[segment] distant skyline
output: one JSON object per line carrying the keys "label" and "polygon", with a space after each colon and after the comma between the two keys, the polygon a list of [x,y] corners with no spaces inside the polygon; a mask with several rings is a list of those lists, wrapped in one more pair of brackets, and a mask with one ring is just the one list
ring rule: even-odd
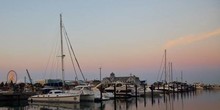
{"label": "distant skyline", "polygon": [[[28,77],[25,70],[28,69],[32,78],[34,81],[47,78],[61,78],[61,74],[59,68],[54,62],[59,65],[60,59],[56,50],[60,44],[59,15],[61,12],[63,16],[63,21],[84,74],[87,80],[99,79],[99,68],[102,67],[102,78],[109,76],[112,71],[117,76],[129,76],[130,74],[138,76],[141,80],[145,80],[149,83],[156,82],[162,58],[165,48],[167,51],[167,56],[168,62],[173,62],[174,76],[174,80],[180,80],[180,72],[183,71],[183,75],[184,81],[191,83],[196,82],[200,82],[213,84],[216,83],[220,84],[220,0],[187,0],[181,1],[171,0],[167,1],[141,0],[136,1],[132,0],[122,0],[118,1],[112,0],[105,1],[101,0],[81,1],[83,0],[67,0],[63,1],[55,0],[37,0],[33,1],[25,0],[20,1],[1,1],[0,8],[0,82],[7,80],[7,73],[11,70],[16,70],[18,77],[18,81],[24,81],[24,76]],[[74,80],[75,78],[70,59],[68,57],[68,51],[65,49],[65,80]],[[78,72],[80,80],[82,78]]]}

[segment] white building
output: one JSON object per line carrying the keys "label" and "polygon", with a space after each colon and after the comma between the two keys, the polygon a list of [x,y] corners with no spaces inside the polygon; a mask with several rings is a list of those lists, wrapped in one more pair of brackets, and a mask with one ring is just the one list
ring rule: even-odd
{"label": "white building", "polygon": [[110,77],[107,77],[103,78],[102,83],[102,84],[106,84],[104,85],[109,84],[110,84],[118,81],[129,84],[140,85],[141,82],[140,81],[139,77],[137,77],[134,75],[127,76],[123,77],[115,77],[115,73],[114,75],[113,71],[110,75]]}

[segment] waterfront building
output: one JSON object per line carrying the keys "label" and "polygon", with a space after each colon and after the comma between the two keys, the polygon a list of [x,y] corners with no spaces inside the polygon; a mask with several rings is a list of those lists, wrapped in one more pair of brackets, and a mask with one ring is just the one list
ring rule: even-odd
{"label": "waterfront building", "polygon": [[115,82],[119,82],[117,81],[122,82],[128,84],[138,85],[138,87],[141,83],[140,79],[139,78],[139,77],[134,76],[136,75],[131,75],[130,73],[130,76],[118,77],[115,76],[115,73],[112,72],[110,75],[110,77],[107,77],[103,78],[102,82],[101,80],[102,84],[106,85],[111,84]]}

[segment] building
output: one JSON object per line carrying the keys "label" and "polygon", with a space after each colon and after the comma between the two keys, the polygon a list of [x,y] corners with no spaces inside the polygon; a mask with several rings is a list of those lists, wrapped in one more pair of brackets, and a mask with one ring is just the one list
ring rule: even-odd
{"label": "building", "polygon": [[110,77],[107,77],[103,78],[102,83],[102,84],[106,84],[105,85],[113,83],[119,81],[124,83],[138,85],[139,86],[141,82],[138,76],[137,78],[135,75],[133,75],[122,77],[116,77],[114,73],[112,72],[110,75]]}
{"label": "building", "polygon": [[36,83],[40,83],[42,85],[46,85],[44,84],[48,85],[52,85],[50,86],[57,85],[55,86],[60,85],[62,85],[62,80],[60,79],[43,79],[45,80],[40,80],[36,81]]}

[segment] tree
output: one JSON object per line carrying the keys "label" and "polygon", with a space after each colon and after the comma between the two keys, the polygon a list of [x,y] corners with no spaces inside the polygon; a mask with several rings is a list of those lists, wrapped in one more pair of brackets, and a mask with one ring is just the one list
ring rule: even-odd
{"label": "tree", "polygon": [[8,85],[11,87],[15,86],[14,85],[13,81],[11,80],[10,84]]}
{"label": "tree", "polygon": [[34,86],[34,87],[41,88],[43,87],[43,85],[39,83],[35,83]]}
{"label": "tree", "polygon": [[1,82],[0,87],[4,87],[4,82]]}

